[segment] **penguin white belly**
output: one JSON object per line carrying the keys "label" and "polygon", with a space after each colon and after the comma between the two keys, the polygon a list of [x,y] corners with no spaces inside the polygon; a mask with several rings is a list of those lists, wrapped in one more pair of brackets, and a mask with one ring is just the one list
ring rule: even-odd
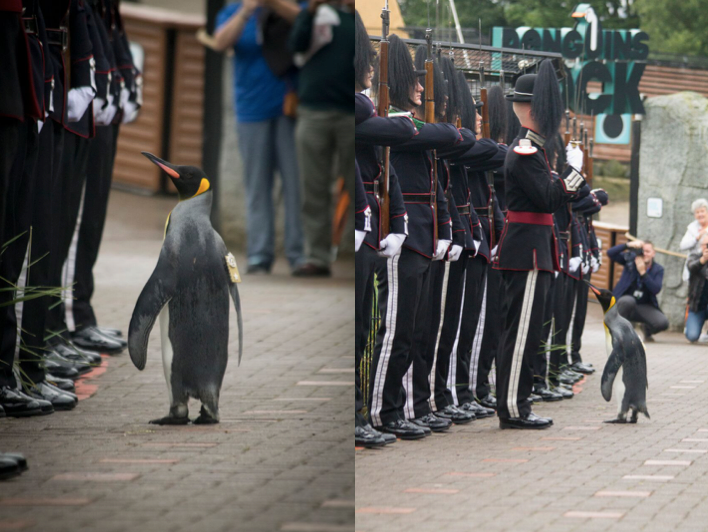
{"label": "penguin white belly", "polygon": [[160,324],[161,346],[162,351],[163,367],[168,389],[168,393],[171,406],[173,403],[173,399],[171,387],[171,376],[173,356],[173,348],[169,336],[169,301],[162,309],[159,315]]}
{"label": "penguin white belly", "polygon": [[613,384],[613,396],[617,402],[617,406],[618,416],[622,411],[622,405],[625,392],[625,387],[623,381],[623,371],[621,367],[618,371]]}

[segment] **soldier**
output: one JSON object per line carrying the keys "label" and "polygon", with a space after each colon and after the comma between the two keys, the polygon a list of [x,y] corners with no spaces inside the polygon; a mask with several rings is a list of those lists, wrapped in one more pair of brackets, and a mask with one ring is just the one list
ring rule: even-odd
{"label": "soldier", "polygon": [[514,111],[520,121],[522,128],[508,151],[505,164],[506,196],[508,212],[494,267],[502,271],[504,290],[502,313],[506,318],[497,358],[497,408],[501,428],[539,429],[551,427],[552,419],[535,416],[528,401],[533,385],[533,361],[541,341],[545,299],[554,272],[559,270],[555,248],[552,213],[571,199],[584,182],[579,172],[570,166],[557,182],[552,180],[544,149],[546,139],[558,132],[562,113],[560,93],[552,64],[547,60],[541,64],[538,75],[532,74],[522,75],[517,79],[513,95],[507,96],[514,104]]}
{"label": "soldier", "polygon": [[[373,361],[370,409],[373,425],[404,439],[417,439],[425,437],[429,432],[403,419],[404,396],[402,381],[410,366],[412,345],[417,322],[423,316],[432,260],[444,257],[452,240],[449,214],[441,183],[434,187],[432,150],[450,147],[462,139],[452,124],[427,124],[415,117],[418,134],[408,141],[391,149],[391,162],[400,180],[400,185],[409,218],[409,233],[400,254],[377,264],[380,311],[381,316],[385,316],[378,331]],[[411,116],[411,112],[421,105],[422,88],[407,46],[394,34],[389,45],[389,77],[391,109],[390,116]],[[437,222],[438,233],[433,233]]]}

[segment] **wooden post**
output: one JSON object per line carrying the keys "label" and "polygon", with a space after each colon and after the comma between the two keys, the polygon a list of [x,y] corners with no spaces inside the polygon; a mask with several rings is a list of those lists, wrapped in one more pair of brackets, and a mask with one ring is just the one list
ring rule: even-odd
{"label": "wooden post", "polygon": [[638,209],[639,185],[639,172],[641,137],[641,120],[632,120],[631,141],[630,178],[630,218],[629,223],[630,233],[636,235],[637,233]]}

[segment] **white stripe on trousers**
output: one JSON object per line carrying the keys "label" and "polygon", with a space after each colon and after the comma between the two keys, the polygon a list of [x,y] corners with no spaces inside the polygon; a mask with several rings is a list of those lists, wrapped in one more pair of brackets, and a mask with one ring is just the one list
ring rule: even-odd
{"label": "white stripe on trousers", "polygon": [[457,395],[457,364],[458,358],[457,354],[460,334],[462,326],[462,318],[464,310],[464,305],[466,289],[466,273],[463,278],[462,298],[461,302],[460,315],[456,336],[452,349],[451,354],[447,379],[447,388],[451,390],[454,405],[458,405],[459,403]]}
{"label": "white stripe on trousers", "polygon": [[413,388],[413,363],[411,363],[402,380],[402,384],[406,399],[404,405],[404,415],[407,420],[415,419]]}
{"label": "white stripe on trousers", "polygon": [[68,331],[73,332],[76,328],[73,313],[73,285],[75,281],[76,260],[78,249],[78,241],[84,206],[86,182],[84,182],[77,219],[68,255],[63,267],[63,285],[65,288],[62,293],[62,297],[65,308],[65,321]]}
{"label": "white stripe on trousers", "polygon": [[397,305],[398,277],[398,269],[397,269],[400,253],[399,254],[387,260],[387,276],[388,294],[386,310],[386,316],[380,317],[386,321],[386,332],[382,343],[382,347],[377,366],[376,373],[373,385],[372,402],[370,413],[373,425],[378,426],[382,425],[380,414],[382,406],[383,394],[383,390],[391,352],[392,345],[396,327]]}
{"label": "white stripe on trousers", "polygon": [[450,262],[445,260],[445,269],[442,287],[442,292],[440,312],[440,318],[436,340],[432,368],[429,375],[430,391],[430,396],[429,403],[432,410],[437,412],[438,408],[435,402],[435,388],[436,378],[435,380],[438,352],[440,339],[445,317],[445,311],[447,290],[449,278]]}
{"label": "white stripe on trousers", "polygon": [[486,318],[486,307],[487,291],[486,272],[483,279],[484,289],[482,301],[472,349],[472,353],[470,367],[469,383],[468,387],[471,392],[473,397],[476,397],[476,387],[479,365],[479,360],[481,352],[481,346],[483,337]]}
{"label": "white stripe on trousers", "polygon": [[547,340],[547,344],[545,353],[546,363],[546,371],[544,376],[544,382],[548,388],[548,379],[550,370],[550,366],[551,350],[555,348],[552,343],[555,335],[555,315],[551,319],[551,324],[549,328],[549,334]]}
{"label": "white stripe on trousers", "polygon": [[520,414],[518,410],[518,388],[523,358],[534,300],[535,287],[538,274],[538,270],[535,269],[528,273],[521,314],[511,366],[511,372],[507,395],[507,405],[511,418],[518,418]]}
{"label": "white stripe on trousers", "polygon": [[576,289],[574,296],[571,316],[567,334],[565,339],[566,343],[566,363],[571,365],[572,359],[573,336],[574,330],[574,323],[578,301],[578,292]]}
{"label": "white stripe on trousers", "polygon": [[[30,228],[30,240],[28,243],[27,248],[23,262],[21,272],[16,285],[15,297],[18,299],[24,297],[29,275],[29,259],[31,255],[31,247],[32,231]],[[16,342],[13,360],[18,360],[20,350],[21,340],[23,309],[24,301],[20,301],[15,304],[15,312],[17,328],[16,337]]]}

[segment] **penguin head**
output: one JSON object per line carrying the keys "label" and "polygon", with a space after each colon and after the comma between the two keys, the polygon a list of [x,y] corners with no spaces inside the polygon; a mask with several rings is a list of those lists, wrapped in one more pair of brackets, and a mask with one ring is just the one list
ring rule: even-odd
{"label": "penguin head", "polygon": [[614,296],[610,290],[604,289],[598,289],[588,282],[587,284],[596,296],[602,307],[605,314],[610,309],[615,305],[616,301]]}
{"label": "penguin head", "polygon": [[168,174],[178,191],[180,201],[192,198],[205,192],[211,189],[211,184],[202,169],[192,166],[178,166],[165,161],[148,152],[140,152],[146,157]]}

